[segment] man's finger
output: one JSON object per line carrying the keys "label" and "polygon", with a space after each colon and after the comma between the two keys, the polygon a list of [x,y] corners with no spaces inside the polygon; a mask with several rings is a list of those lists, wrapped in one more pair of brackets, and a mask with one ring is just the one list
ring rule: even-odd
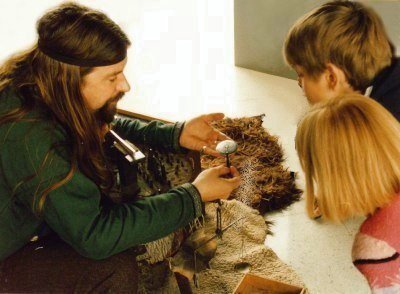
{"label": "man's finger", "polygon": [[216,145],[220,142],[226,140],[233,140],[225,134],[215,129],[214,129],[212,133],[209,135],[208,140],[210,143],[211,144]]}
{"label": "man's finger", "polygon": [[232,140],[230,137],[223,133],[219,131],[217,131],[217,140],[220,141],[228,140]]}
{"label": "man's finger", "polygon": [[209,123],[223,119],[225,117],[224,113],[211,113],[206,115],[205,114],[204,120]]}
{"label": "man's finger", "polygon": [[209,148],[211,147],[205,145],[205,148],[201,149],[203,150],[202,154],[210,155],[216,157],[223,157],[223,155],[221,154],[213,148]]}
{"label": "man's finger", "polygon": [[235,168],[237,167],[231,166],[230,169],[231,173],[233,177],[238,177],[240,176],[239,171]]}
{"label": "man's finger", "polygon": [[219,130],[214,130],[214,132],[210,136],[208,139],[208,144],[207,144],[210,148],[215,149],[216,149],[216,146],[221,142],[225,140],[232,140],[232,139],[223,133],[218,131]]}
{"label": "man's finger", "polygon": [[204,155],[207,154],[207,149],[209,148],[207,143],[203,142],[202,143],[201,145],[203,146],[198,150],[200,154],[200,155]]}
{"label": "man's finger", "polygon": [[226,174],[230,174],[231,170],[230,172],[230,168],[229,168],[224,165],[219,165],[221,166],[218,166],[215,168],[218,173],[219,176],[226,175]]}
{"label": "man's finger", "polygon": [[238,186],[240,185],[241,179],[240,177],[236,177],[232,178],[229,178],[224,180],[230,183],[236,184]]}
{"label": "man's finger", "polygon": [[212,149],[216,150],[216,147],[218,144],[220,142],[215,139],[217,138],[208,140],[208,144],[207,145]]}
{"label": "man's finger", "polygon": [[236,176],[236,177],[227,178],[226,180],[229,182],[240,182],[241,181],[241,177],[240,176]]}
{"label": "man's finger", "polygon": [[224,157],[224,156],[214,149],[208,148],[206,152],[208,152],[205,154],[207,154],[214,157],[220,157],[220,158]]}

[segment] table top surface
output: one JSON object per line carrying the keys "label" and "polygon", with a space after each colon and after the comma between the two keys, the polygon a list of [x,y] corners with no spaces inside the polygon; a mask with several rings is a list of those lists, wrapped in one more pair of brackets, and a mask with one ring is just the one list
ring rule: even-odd
{"label": "table top surface", "polygon": [[298,121],[308,108],[307,102],[295,80],[288,79],[233,66],[203,65],[203,71],[193,70],[190,77],[187,72],[175,71],[173,76],[168,74],[164,75],[158,72],[153,75],[144,75],[139,78],[130,74],[129,67],[127,71],[127,79],[135,82],[131,82],[131,89],[119,103],[119,109],[146,116],[157,118],[168,121],[179,121],[186,120],[198,115],[214,112],[223,112],[226,116],[233,117],[253,116],[265,113],[264,126],[271,134],[280,136],[280,141],[284,150],[288,167],[295,171],[301,171],[294,146],[294,139]]}

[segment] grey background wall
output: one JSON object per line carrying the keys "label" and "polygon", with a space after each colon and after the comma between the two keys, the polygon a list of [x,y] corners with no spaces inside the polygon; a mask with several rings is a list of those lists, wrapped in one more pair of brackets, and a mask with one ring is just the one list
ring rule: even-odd
{"label": "grey background wall", "polygon": [[[295,21],[302,15],[317,6],[328,1],[314,0],[234,0],[234,21],[235,65],[259,71],[290,78],[296,78],[295,72],[285,65],[282,55],[282,45],[287,32]],[[391,39],[396,46],[398,55],[400,55],[400,1],[380,0],[382,1],[362,1],[374,8],[382,18]]]}

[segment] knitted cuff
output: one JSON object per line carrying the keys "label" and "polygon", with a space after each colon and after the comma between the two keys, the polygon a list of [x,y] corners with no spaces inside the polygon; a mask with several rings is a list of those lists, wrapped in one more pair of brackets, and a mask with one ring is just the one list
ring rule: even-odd
{"label": "knitted cuff", "polygon": [[193,184],[189,183],[184,183],[184,184],[180,186],[183,188],[189,193],[193,200],[195,214],[195,218],[200,217],[202,214],[202,203],[201,196],[198,190]]}
{"label": "knitted cuff", "polygon": [[183,154],[188,152],[188,149],[181,147],[179,143],[180,137],[184,127],[185,122],[176,122],[174,126],[173,135],[173,148],[175,152],[179,153],[183,153]]}

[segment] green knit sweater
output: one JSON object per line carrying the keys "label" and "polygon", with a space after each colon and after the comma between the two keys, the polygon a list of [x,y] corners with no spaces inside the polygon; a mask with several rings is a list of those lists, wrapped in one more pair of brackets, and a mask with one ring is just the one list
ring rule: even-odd
{"label": "green knit sweater", "polygon": [[[48,226],[82,255],[95,259],[102,259],[137,245],[158,239],[186,225],[201,214],[201,198],[194,186],[188,183],[173,189],[167,193],[139,200],[132,204],[116,204],[111,207],[102,207],[100,191],[96,184],[79,171],[75,172],[71,180],[50,193],[46,200],[42,217],[37,217],[32,209],[35,194],[64,178],[70,168],[68,147],[60,147],[51,153],[44,167],[39,167],[52,144],[65,141],[65,131],[59,126],[55,125],[43,115],[43,111],[35,108],[27,117],[41,117],[38,122],[24,121],[0,125],[0,261],[27,244],[44,224]],[[153,146],[162,146],[172,151],[179,151],[179,134],[182,124],[165,124],[155,121],[147,124],[134,120],[117,120],[114,129],[123,137],[135,143],[143,143]],[[20,100],[15,91],[5,90],[0,95],[0,115],[20,105]],[[36,176],[27,182],[23,180],[32,175]]]}

